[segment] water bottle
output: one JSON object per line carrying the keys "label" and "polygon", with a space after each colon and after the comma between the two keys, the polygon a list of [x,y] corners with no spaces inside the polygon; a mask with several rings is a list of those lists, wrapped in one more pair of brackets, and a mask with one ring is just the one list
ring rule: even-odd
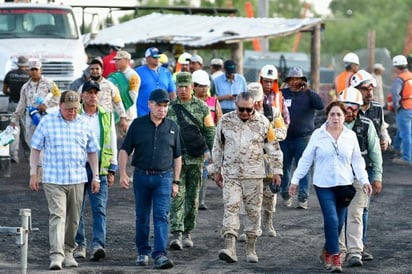
{"label": "water bottle", "polygon": [[13,135],[13,134],[15,131],[14,127],[8,126],[7,127],[4,131],[0,133],[0,146],[5,146],[13,142],[15,139]]}
{"label": "water bottle", "polygon": [[32,119],[32,121],[33,125],[37,126],[39,123],[42,117],[37,108],[32,106],[28,106],[27,109],[27,110],[29,114]]}

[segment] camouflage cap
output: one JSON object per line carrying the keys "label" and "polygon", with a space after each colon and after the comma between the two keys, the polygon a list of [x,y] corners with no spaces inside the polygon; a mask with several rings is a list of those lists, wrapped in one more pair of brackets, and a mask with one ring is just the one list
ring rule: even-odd
{"label": "camouflage cap", "polygon": [[191,86],[192,82],[192,77],[191,73],[187,72],[181,72],[176,75],[176,86]]}

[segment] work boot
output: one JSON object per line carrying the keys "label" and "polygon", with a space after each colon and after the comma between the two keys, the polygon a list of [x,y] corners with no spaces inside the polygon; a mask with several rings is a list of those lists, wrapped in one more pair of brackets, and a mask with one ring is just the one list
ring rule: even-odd
{"label": "work boot", "polygon": [[187,247],[192,248],[193,246],[193,242],[191,238],[191,235],[189,231],[185,231],[183,234],[183,240],[182,242],[184,247]]}
{"label": "work boot", "polygon": [[225,248],[220,250],[218,253],[219,259],[227,262],[228,263],[232,263],[237,262],[236,249],[236,238],[234,235],[230,234],[226,234],[224,238],[225,240]]}
{"label": "work boot", "polygon": [[173,238],[171,242],[170,243],[170,249],[177,250],[181,250],[183,249],[182,240],[182,232],[178,231],[179,232],[173,232]]}
{"label": "work boot", "polygon": [[265,233],[270,237],[276,237],[276,232],[273,226],[273,222],[272,218],[273,216],[272,212],[266,211],[265,209],[264,214],[264,223]]}
{"label": "work boot", "polygon": [[256,239],[257,239],[256,235],[252,235],[248,234],[247,236],[246,245],[246,261],[250,263],[257,263],[258,261],[258,257],[255,250]]}

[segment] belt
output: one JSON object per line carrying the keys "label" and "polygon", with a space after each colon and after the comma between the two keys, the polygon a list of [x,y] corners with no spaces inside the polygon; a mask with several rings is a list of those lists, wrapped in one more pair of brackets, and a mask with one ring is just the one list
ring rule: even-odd
{"label": "belt", "polygon": [[163,174],[168,172],[168,171],[152,170],[145,170],[138,168],[135,169],[141,173],[148,175],[158,175]]}

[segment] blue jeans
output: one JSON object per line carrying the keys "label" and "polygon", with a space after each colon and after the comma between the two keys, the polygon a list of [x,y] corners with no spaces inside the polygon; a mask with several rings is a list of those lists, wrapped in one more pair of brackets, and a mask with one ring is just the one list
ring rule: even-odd
{"label": "blue jeans", "polygon": [[[310,137],[306,135],[306,137],[291,138],[287,138],[283,141],[280,142],[280,146],[283,153],[283,175],[281,179],[281,196],[285,199],[289,198],[289,189],[291,177],[292,162],[295,161],[296,166],[308,142]],[[298,201],[306,201],[309,196],[309,182],[310,184],[309,172],[299,181],[299,186]]]}
{"label": "blue jeans", "polygon": [[412,109],[399,109],[397,114],[396,116],[397,128],[401,142],[402,159],[410,163],[412,163],[412,128]]}
{"label": "blue jeans", "polygon": [[326,250],[331,254],[339,254],[339,236],[345,221],[347,213],[347,207],[337,207],[336,202],[335,196],[332,188],[322,188],[315,186],[315,188],[322,212],[324,221],[325,247]]}
{"label": "blue jeans", "polygon": [[[152,258],[155,258],[160,255],[166,255],[167,253],[166,249],[167,245],[169,229],[168,215],[170,210],[172,187],[172,171],[154,175],[147,174],[143,171],[136,168],[134,172],[133,180],[133,184],[135,200],[136,224],[136,245],[139,255],[148,255],[151,253]],[[153,206],[154,239],[153,253],[149,242],[150,226],[150,217],[152,208]]]}
{"label": "blue jeans", "polygon": [[100,176],[100,188],[99,193],[93,194],[91,190],[91,182],[92,174],[91,170],[89,166],[87,166],[88,181],[85,185],[85,189],[79,224],[78,230],[76,236],[76,243],[80,246],[86,247],[87,243],[86,242],[85,232],[84,219],[83,215],[85,206],[85,195],[89,194],[88,195],[92,211],[93,222],[92,229],[92,241],[90,245],[91,248],[105,247],[106,235],[106,212],[108,197],[108,189],[107,176]]}

